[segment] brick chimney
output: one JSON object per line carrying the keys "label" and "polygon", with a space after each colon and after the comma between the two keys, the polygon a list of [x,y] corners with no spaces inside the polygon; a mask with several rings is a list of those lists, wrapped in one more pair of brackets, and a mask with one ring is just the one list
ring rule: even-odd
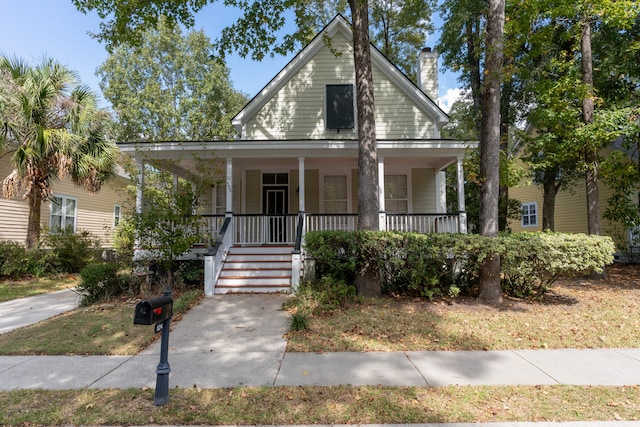
{"label": "brick chimney", "polygon": [[438,94],[439,90],[438,79],[438,58],[437,53],[432,51],[431,47],[424,47],[421,51],[418,57],[417,70],[417,83],[419,88],[435,102],[438,103]]}

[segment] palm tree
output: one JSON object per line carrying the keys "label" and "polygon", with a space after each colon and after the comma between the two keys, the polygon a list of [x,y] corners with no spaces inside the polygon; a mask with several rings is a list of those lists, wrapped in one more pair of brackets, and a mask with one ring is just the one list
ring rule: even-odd
{"label": "palm tree", "polygon": [[84,86],[79,85],[76,74],[63,65],[51,59],[44,58],[34,67],[19,59],[0,56],[0,108],[0,153],[11,154],[12,172],[2,183],[3,195],[8,198],[16,197],[21,191],[29,206],[29,214],[26,246],[30,248],[39,244],[41,203],[50,199],[52,195],[52,183],[56,180],[69,176],[74,183],[93,193],[99,191],[103,183],[114,175],[117,149],[107,138],[107,131],[110,118],[106,111],[98,109],[96,96]]}

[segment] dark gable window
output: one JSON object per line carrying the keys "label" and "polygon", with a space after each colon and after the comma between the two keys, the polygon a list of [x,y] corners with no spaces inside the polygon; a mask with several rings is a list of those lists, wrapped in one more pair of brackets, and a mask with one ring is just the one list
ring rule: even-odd
{"label": "dark gable window", "polygon": [[354,112],[354,99],[353,95],[354,91],[352,84],[335,84],[326,86],[326,117],[327,129],[354,129],[355,125]]}

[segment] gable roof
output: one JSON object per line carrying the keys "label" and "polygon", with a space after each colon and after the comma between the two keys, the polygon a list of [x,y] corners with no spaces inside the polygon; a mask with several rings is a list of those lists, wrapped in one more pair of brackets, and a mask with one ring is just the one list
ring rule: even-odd
{"label": "gable roof", "polygon": [[[324,36],[331,38],[340,33],[349,40],[353,40],[353,34],[350,25],[342,15],[337,15],[326,27],[281,70],[255,97],[250,100],[232,120],[234,126],[241,134],[243,125],[253,118],[270,99],[305,65],[325,44]],[[423,111],[436,122],[438,129],[449,121],[448,115],[430,98],[420,89],[371,43],[370,48],[372,65],[376,66],[393,82]]]}

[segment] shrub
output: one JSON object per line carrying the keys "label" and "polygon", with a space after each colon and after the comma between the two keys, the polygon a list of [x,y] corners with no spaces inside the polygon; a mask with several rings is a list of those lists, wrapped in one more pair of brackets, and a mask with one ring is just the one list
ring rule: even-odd
{"label": "shrub", "polygon": [[344,306],[356,298],[356,287],[343,281],[337,281],[328,276],[323,276],[320,281],[302,283],[293,297],[288,301],[287,306],[296,308],[297,313],[308,314],[319,314]]}
{"label": "shrub", "polygon": [[118,274],[119,270],[119,266],[114,263],[92,263],[83,268],[80,273],[81,281],[77,288],[78,293],[82,296],[81,305],[89,305],[97,302],[104,301],[123,294],[127,291],[128,287],[124,278]]}
{"label": "shrub", "polygon": [[47,260],[44,251],[36,248],[27,250],[23,245],[14,242],[4,241],[0,241],[0,276],[14,279],[18,279],[28,275],[32,275],[39,277],[47,272]]}
{"label": "shrub", "polygon": [[185,260],[179,262],[175,274],[178,284],[179,284],[187,288],[192,287],[199,287],[203,286],[204,280],[204,268],[202,260]]}
{"label": "shrub", "polygon": [[54,271],[68,273],[78,273],[91,262],[98,259],[100,251],[100,244],[99,240],[87,231],[82,231],[75,234],[70,227],[57,233],[44,233],[42,240],[42,245],[50,250],[48,261]]}
{"label": "shrub", "polygon": [[113,238],[114,240],[114,249],[119,260],[132,260],[134,255],[134,239],[135,231],[133,222],[127,218],[123,218],[118,225],[115,230]]}
{"label": "shrub", "polygon": [[348,283],[352,283],[355,278],[355,272],[357,248],[357,234],[345,231],[326,231],[324,232],[310,232],[305,235],[305,246],[308,252],[316,262],[316,277],[330,276],[336,280],[342,280]]}
{"label": "shrub", "polygon": [[544,294],[558,277],[574,277],[580,275],[588,275],[594,273],[601,273],[606,265],[612,263],[615,246],[613,240],[609,237],[580,234],[558,233],[547,232],[543,233],[528,233],[524,232],[505,235],[501,237],[505,245],[504,250],[501,254],[502,285],[505,293],[519,297]]}
{"label": "shrub", "polygon": [[315,232],[307,234],[306,250],[316,263],[316,270],[336,281],[352,282],[357,262],[377,265],[385,293],[420,296],[430,299],[438,295],[453,297],[473,291],[477,285],[481,263],[489,254],[496,253],[501,256],[501,276],[503,292],[508,295],[519,297],[543,294],[559,276],[571,276],[601,272],[604,266],[612,262],[615,248],[612,240],[608,237],[560,233],[520,233],[504,234],[493,238],[470,234],[418,234],[414,233],[359,231],[355,232]]}

